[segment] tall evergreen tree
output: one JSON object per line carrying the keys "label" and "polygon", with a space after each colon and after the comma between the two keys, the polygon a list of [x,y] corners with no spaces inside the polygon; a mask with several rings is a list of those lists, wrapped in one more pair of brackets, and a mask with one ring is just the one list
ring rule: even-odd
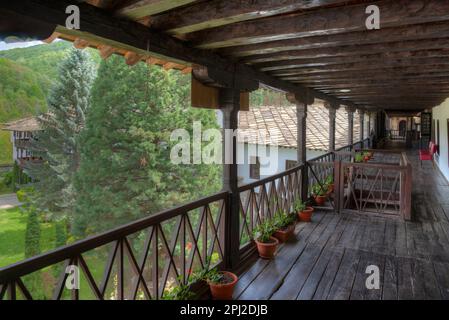
{"label": "tall evergreen tree", "polygon": [[76,181],[78,196],[75,225],[78,236],[108,229],[143,216],[180,203],[190,201],[201,195],[219,190],[221,183],[219,165],[176,165],[171,163],[170,157],[171,146],[176,143],[170,141],[170,135],[174,129],[183,128],[192,132],[193,121],[201,121],[204,128],[218,127],[214,111],[190,108],[190,78],[175,71],[168,72],[158,67],[149,67],[141,62],[132,68],[126,65],[122,57],[114,56],[101,64],[92,92],[92,105],[87,118],[86,129],[82,134],[82,158]]}
{"label": "tall evergreen tree", "polygon": [[48,113],[40,116],[39,121],[42,129],[31,144],[32,155],[42,157],[43,161],[38,163],[29,163],[24,170],[35,180],[36,202],[40,210],[45,210],[53,214],[59,219],[71,215],[76,197],[73,185],[74,175],[79,168],[80,154],[79,136],[85,125],[85,116],[90,104],[90,92],[95,75],[94,67],[87,53],[73,48],[59,67],[58,77],[54,83],[48,98]]}

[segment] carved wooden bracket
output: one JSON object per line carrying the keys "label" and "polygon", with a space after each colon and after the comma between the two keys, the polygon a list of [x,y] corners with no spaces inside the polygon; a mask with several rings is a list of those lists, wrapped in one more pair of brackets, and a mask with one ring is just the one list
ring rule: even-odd
{"label": "carved wooden bracket", "polygon": [[314,96],[311,94],[306,90],[306,91],[299,93],[288,93],[286,94],[286,98],[290,103],[295,104],[301,103],[303,104],[310,105],[314,103]]}
{"label": "carved wooden bracket", "polygon": [[204,85],[213,87],[224,88],[230,88],[235,89],[242,92],[248,92],[253,91],[259,89],[260,83],[253,79],[231,72],[221,70],[213,68],[201,66],[194,66],[192,72],[193,77]]}

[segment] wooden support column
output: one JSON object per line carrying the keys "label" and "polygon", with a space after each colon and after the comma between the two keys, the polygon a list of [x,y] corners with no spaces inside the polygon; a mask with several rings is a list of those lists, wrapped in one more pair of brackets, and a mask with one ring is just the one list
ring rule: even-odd
{"label": "wooden support column", "polygon": [[355,108],[350,107],[346,107],[346,109],[348,116],[348,145],[350,145],[352,146],[354,142],[353,131],[353,124]]}
{"label": "wooden support column", "polygon": [[311,102],[306,95],[302,96],[298,94],[291,94],[287,94],[287,99],[292,103],[296,104],[297,118],[297,158],[298,164],[304,165],[304,169],[301,176],[301,196],[304,201],[308,198],[308,178],[307,155],[307,113],[307,107],[308,103],[313,103],[313,98]]}
{"label": "wooden support column", "polygon": [[336,121],[336,112],[339,107],[339,105],[326,102],[324,106],[328,109],[329,113],[329,142],[328,151],[330,152],[334,152],[335,150],[335,141]]}
{"label": "wooden support column", "polygon": [[371,112],[368,112],[368,131],[367,129],[368,135],[369,140],[370,138],[369,143],[369,147],[370,149],[373,148],[373,144],[371,132]]}
{"label": "wooden support column", "polygon": [[238,114],[240,107],[240,92],[234,89],[222,88],[219,91],[219,104],[223,114],[223,135],[224,139],[223,146],[223,189],[230,192],[230,198],[228,202],[229,206],[226,211],[224,237],[224,256],[226,268],[232,269],[237,267],[239,263],[239,250],[240,246],[239,229],[239,210],[238,175],[237,152],[237,139],[234,133],[238,126]]}
{"label": "wooden support column", "polygon": [[361,109],[359,109],[360,128],[360,141],[362,141],[363,142],[365,135],[364,136],[365,124],[365,111]]}

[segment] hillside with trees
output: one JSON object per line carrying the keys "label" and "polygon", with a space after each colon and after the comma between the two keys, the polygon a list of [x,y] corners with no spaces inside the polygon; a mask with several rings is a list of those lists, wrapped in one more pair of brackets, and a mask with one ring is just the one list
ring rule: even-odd
{"label": "hillside with trees", "polygon": [[[58,41],[51,44],[45,44],[24,48],[20,48],[4,51],[0,51],[0,123],[4,123],[29,116],[35,115],[47,110],[47,104],[46,100],[52,84],[57,77],[58,73],[58,67],[73,45],[65,41]],[[12,161],[11,157],[12,149],[9,132],[0,131],[0,164],[8,164]],[[93,50],[86,50],[94,62],[95,68],[99,66],[100,60],[99,55]]]}
{"label": "hillside with trees", "polygon": [[[39,82],[39,78],[35,72],[28,68],[8,59],[0,58],[0,123],[4,123],[39,113],[46,110],[46,102],[45,94]],[[6,164],[12,162],[11,156],[12,148],[10,141],[10,132],[0,131],[0,164]]]}

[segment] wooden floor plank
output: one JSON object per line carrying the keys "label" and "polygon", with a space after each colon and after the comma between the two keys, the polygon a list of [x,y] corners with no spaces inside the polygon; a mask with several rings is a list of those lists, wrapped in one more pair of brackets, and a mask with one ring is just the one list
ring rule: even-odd
{"label": "wooden floor plank", "polygon": [[397,261],[394,257],[390,256],[386,256],[385,258],[383,278],[382,295],[382,300],[398,300],[398,266]]}
{"label": "wooden floor plank", "polygon": [[433,265],[437,284],[440,290],[441,298],[445,300],[449,300],[449,263],[435,262],[433,262]]}
{"label": "wooden floor plank", "polygon": [[410,300],[414,297],[413,293],[412,274],[412,268],[411,264],[410,259],[401,257],[397,259],[398,273],[398,300]]}
{"label": "wooden floor plank", "polygon": [[355,250],[345,250],[343,258],[340,264],[331,288],[327,299],[334,300],[348,300],[350,296],[357,271],[358,264],[360,256],[359,252]]}
{"label": "wooden floor plank", "polygon": [[343,258],[344,250],[335,250],[333,254],[327,265],[324,273],[313,296],[312,300],[325,300],[329,295],[330,290],[332,286],[339,268]]}
{"label": "wooden floor plank", "polygon": [[297,262],[293,266],[284,280],[282,284],[278,289],[272,296],[271,299],[276,300],[295,300],[307,279],[313,268],[321,253],[322,248],[319,247],[313,244],[309,244],[299,258]]}
{"label": "wooden floor plank", "polygon": [[[417,161],[417,157],[414,153],[411,157],[414,173],[412,208],[416,220],[407,222],[397,219],[357,214],[356,212],[336,214],[328,212],[317,212],[312,223],[298,225],[296,240],[281,246],[274,261],[258,260],[251,268],[241,275],[240,281],[236,288],[236,297],[243,299],[299,299],[303,300],[344,299],[382,300],[427,299],[449,299],[449,185],[432,167],[421,169]],[[368,290],[365,283],[368,276],[365,269],[370,265],[378,266],[380,274],[380,290]]]}
{"label": "wooden floor plank", "polygon": [[283,245],[282,251],[277,254],[275,259],[269,262],[266,267],[253,281],[250,287],[243,291],[239,298],[242,300],[247,300],[260,299],[265,300],[269,299],[282,283],[285,277],[290,269],[302,253],[307,244],[307,240],[311,233],[316,229],[323,228],[333,217],[329,215],[325,215],[318,223],[309,223],[303,231],[297,234],[295,242],[289,242]]}

